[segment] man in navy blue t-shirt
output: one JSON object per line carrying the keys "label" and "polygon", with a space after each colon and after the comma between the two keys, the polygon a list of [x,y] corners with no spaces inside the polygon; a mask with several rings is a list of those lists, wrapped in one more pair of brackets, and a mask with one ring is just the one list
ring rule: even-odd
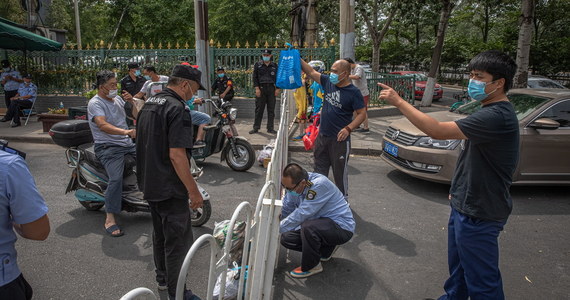
{"label": "man in navy blue t-shirt", "polygon": [[[351,70],[350,63],[344,60],[338,60],[331,66],[331,75],[324,75],[314,70],[311,66],[301,59],[302,69],[309,77],[320,84],[324,91],[324,95],[319,132],[314,148],[314,154],[315,172],[327,176],[332,165],[333,174],[335,183],[348,201],[348,173],[347,165],[350,153],[350,133],[355,129],[365,120],[366,114],[363,96],[358,88],[353,85],[349,77]],[[353,112],[356,112],[356,116],[353,120]]]}
{"label": "man in navy blue t-shirt", "polygon": [[450,275],[444,286],[445,294],[438,300],[455,299],[504,299],[501,275],[499,269],[499,255],[498,238],[512,210],[512,202],[509,189],[519,156],[519,123],[513,105],[509,102],[506,93],[512,85],[516,64],[508,55],[495,50],[480,53],[472,59],[467,68],[470,73],[468,93],[471,98],[481,102],[482,108],[468,117],[452,122],[440,122],[421,112],[402,99],[397,92],[385,85],[379,84],[383,89],[380,97],[396,107],[418,128],[434,139],[458,139],[465,140],[464,149],[459,156],[449,195],[451,210],[448,226],[448,259]]}

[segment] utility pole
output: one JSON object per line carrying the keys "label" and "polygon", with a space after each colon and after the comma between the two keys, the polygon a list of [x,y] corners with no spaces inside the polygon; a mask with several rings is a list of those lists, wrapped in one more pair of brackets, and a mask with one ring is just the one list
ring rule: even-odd
{"label": "utility pole", "polygon": [[340,0],[340,57],[342,58],[349,57],[355,60],[355,53],[354,49],[355,39],[355,0]]}
{"label": "utility pole", "polygon": [[78,4],[79,0],[73,0],[74,4],[75,20],[76,31],[77,47],[78,50],[82,50],[81,32],[80,25],[79,13]]}
{"label": "utility pole", "polygon": [[309,0],[308,3],[306,20],[307,20],[305,32],[305,41],[308,45],[309,47],[313,47],[314,42],[316,41],[317,25],[317,14],[316,10],[317,0]]}
{"label": "utility pole", "polygon": [[[198,97],[210,98],[210,77],[211,71],[208,56],[209,52],[208,23],[208,13],[207,0],[194,0],[195,26],[196,52],[196,63],[199,67],[202,73],[201,78],[201,82],[207,89],[198,91]],[[209,111],[205,112],[209,114]]]}

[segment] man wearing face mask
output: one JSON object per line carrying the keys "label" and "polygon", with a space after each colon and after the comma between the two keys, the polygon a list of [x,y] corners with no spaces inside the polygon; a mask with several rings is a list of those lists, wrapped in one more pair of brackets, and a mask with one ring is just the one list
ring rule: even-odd
{"label": "man wearing face mask", "polygon": [[149,90],[151,83],[156,82],[167,82],[169,77],[164,75],[158,75],[154,66],[148,65],[143,68],[143,75],[146,81],[138,93],[135,94],[134,97],[135,98],[143,99],[154,95],[162,90],[160,85],[153,87],[153,90]]}
{"label": "man wearing face mask", "polygon": [[212,94],[218,94],[220,98],[224,101],[231,101],[234,96],[234,92],[233,81],[225,72],[224,68],[220,66],[217,69],[216,79],[212,85]]}
{"label": "man wearing face mask", "polygon": [[16,95],[18,91],[20,85],[23,81],[21,77],[19,72],[11,67],[11,63],[7,60],[2,60],[1,64],[3,69],[0,75],[0,82],[3,86],[5,99],[6,108],[9,108],[10,104],[10,99]]}
{"label": "man wearing face mask", "polygon": [[32,78],[31,74],[26,74],[24,77],[24,83],[20,84],[20,86],[17,91],[16,95],[12,97],[6,114],[4,118],[0,119],[0,122],[5,122],[10,120],[14,121],[11,127],[16,127],[21,126],[20,114],[19,113],[21,109],[28,109],[32,107],[37,97],[37,86],[31,82]]}
{"label": "man wearing face mask", "polygon": [[272,55],[270,49],[264,49],[262,52],[262,61],[256,62],[253,68],[253,81],[255,89],[256,101],[255,112],[255,116],[253,128],[249,133],[252,134],[257,133],[260,129],[265,107],[267,104],[267,133],[274,134],[278,133],[274,129],[275,108],[276,98],[280,91],[275,86],[276,81],[278,65],[271,60]]}
{"label": "man wearing face mask", "polygon": [[[140,65],[136,62],[128,63],[128,74],[120,80],[121,88],[121,95],[125,96],[127,92],[131,96],[136,95],[140,91],[147,80],[142,76],[140,69]],[[131,111],[130,102],[127,102],[125,109],[126,110],[126,114],[129,119],[128,124],[130,126],[134,124],[131,120],[135,119],[135,116],[131,115]]]}
{"label": "man wearing face mask", "polygon": [[512,84],[517,64],[507,55],[497,50],[491,50],[480,53],[471,60],[467,68],[470,73],[468,93],[471,98],[481,102],[482,109],[462,119],[451,122],[440,122],[414,108],[400,97],[397,92],[385,85],[379,84],[383,89],[380,97],[396,107],[418,128],[434,139],[458,139],[465,140],[464,149],[459,156],[449,195],[451,210],[448,226],[448,259],[450,276],[444,286],[446,294],[438,299],[504,299],[501,275],[499,269],[499,255],[498,238],[512,210],[512,201],[509,190],[519,154],[519,123],[513,107],[506,95]]}
{"label": "man wearing face mask", "polygon": [[308,172],[294,162],[284,168],[282,176],[282,186],[287,191],[283,199],[283,205],[280,218],[281,245],[289,249],[302,252],[301,266],[288,273],[293,277],[301,278],[310,276],[319,273],[323,270],[321,263],[330,260],[339,246],[347,242],[352,238],[355,228],[355,222],[351,211],[342,193],[328,178],[320,174]]}
{"label": "man wearing face mask", "polygon": [[[144,194],[144,199],[148,201],[153,222],[153,253],[156,270],[156,278],[159,290],[168,290],[169,299],[175,299],[178,277],[184,258],[193,241],[189,203],[192,210],[202,206],[203,199],[190,172],[190,163],[193,135],[192,119],[186,101],[193,98],[198,89],[204,89],[200,82],[201,71],[186,65],[176,65],[173,69],[166,88],[146,101],[137,119],[138,136],[137,141],[137,179],[140,187]],[[185,290],[184,299],[200,299],[189,290]]]}
{"label": "man wearing face mask", "polygon": [[[302,69],[310,78],[321,85],[325,93],[322,107],[319,134],[315,142],[314,153],[315,172],[328,176],[329,170],[332,166],[332,169],[335,183],[348,201],[348,161],[350,153],[350,133],[364,121],[366,114],[363,97],[359,89],[353,85],[349,77],[351,70],[350,64],[345,60],[338,60],[332,65],[330,76],[318,72],[301,59]],[[353,120],[353,113],[357,114]]]}
{"label": "man wearing face mask", "polygon": [[[121,210],[123,183],[124,157],[128,155],[136,156],[135,146],[132,140],[136,135],[136,130],[127,128],[125,108],[127,102],[133,104],[133,99],[129,94],[125,94],[124,99],[118,96],[117,81],[114,71],[104,70],[97,73],[97,82],[98,92],[89,102],[87,111],[90,128],[93,136],[95,153],[97,158],[103,165],[109,178],[108,186],[105,192],[105,198],[106,218],[104,227],[107,233],[113,237],[118,237],[124,234],[117,224],[115,217]],[[136,117],[138,113],[137,107],[131,104],[131,114]]]}

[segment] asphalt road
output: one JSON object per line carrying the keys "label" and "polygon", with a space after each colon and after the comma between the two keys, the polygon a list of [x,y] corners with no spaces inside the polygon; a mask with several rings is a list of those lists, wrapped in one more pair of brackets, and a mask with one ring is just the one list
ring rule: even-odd
{"label": "asphalt road", "polygon": [[[422,181],[394,170],[377,157],[350,157],[350,202],[357,221],[357,232],[351,241],[339,249],[331,261],[324,263],[324,272],[306,279],[292,279],[285,273],[299,265],[300,254],[281,249],[275,274],[274,299],[418,299],[440,296],[447,273],[447,261],[446,257],[448,206],[447,198],[448,186]],[[17,243],[20,267],[35,291],[35,299],[117,299],[135,287],[149,287],[166,300],[165,292],[158,293],[154,280],[151,240],[151,215],[144,213],[123,213],[118,220],[126,233],[123,237],[113,238],[105,234],[103,227],[104,212],[87,212],[72,196],[63,194],[71,170],[65,166],[64,149],[54,145],[24,144],[11,145],[29,153],[27,161],[38,186],[50,209],[49,215],[52,229],[50,237],[44,242],[29,241],[21,238]],[[567,237],[567,229],[570,225],[570,203],[568,187],[513,187],[514,211],[500,237],[501,255],[501,267],[507,299],[570,299],[570,242]],[[205,173],[199,181],[212,196],[213,217],[206,225],[195,230],[195,238],[204,233],[211,233],[215,221],[229,219],[236,206],[243,201],[255,202],[264,180],[264,169],[256,165],[248,172],[238,173],[219,163],[218,157],[211,157],[204,163]],[[200,249],[187,282],[200,295],[204,295],[207,278],[208,249]],[[292,153],[293,160],[307,166],[311,160],[308,154]]]}

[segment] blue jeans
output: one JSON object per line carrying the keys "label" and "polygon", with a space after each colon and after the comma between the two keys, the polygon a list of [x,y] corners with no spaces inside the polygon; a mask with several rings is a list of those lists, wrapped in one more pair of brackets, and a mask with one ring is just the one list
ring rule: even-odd
{"label": "blue jeans", "polygon": [[193,110],[191,110],[190,113],[192,121],[192,124],[195,125],[210,124],[211,121],[211,117],[207,114],[199,111]]}
{"label": "blue jeans", "polygon": [[448,226],[448,260],[450,277],[445,283],[444,288],[446,293],[437,300],[467,300],[469,296],[471,300],[488,299],[495,299],[500,300],[504,299],[501,274],[499,268],[499,256],[498,237],[506,222],[489,221],[473,218],[463,214],[452,208]]}
{"label": "blue jeans", "polygon": [[120,213],[121,209],[122,194],[123,188],[123,183],[124,159],[125,155],[130,154],[136,158],[136,147],[134,144],[128,147],[110,144],[95,144],[94,148],[97,159],[102,163],[106,171],[108,178],[107,188],[105,191],[105,202],[106,212],[115,214]]}

